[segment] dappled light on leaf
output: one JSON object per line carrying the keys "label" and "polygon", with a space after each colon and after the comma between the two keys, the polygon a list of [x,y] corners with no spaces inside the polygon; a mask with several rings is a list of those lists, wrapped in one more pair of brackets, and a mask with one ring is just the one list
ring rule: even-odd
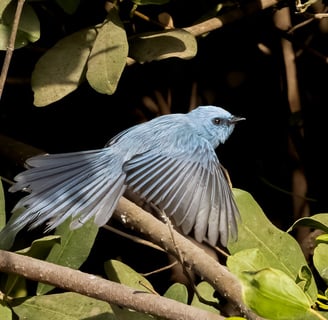
{"label": "dappled light on leaf", "polygon": [[[40,37],[40,23],[38,17],[35,12],[33,8],[26,2],[23,8],[17,32],[15,43],[15,49],[21,48],[25,46],[30,42],[36,42]],[[1,0],[0,9],[0,50],[7,50],[8,44],[9,39],[16,10],[17,1]]]}
{"label": "dappled light on leaf", "polygon": [[181,29],[175,29],[173,30],[167,30],[154,33],[149,33],[139,34],[129,39],[129,56],[140,63],[150,62],[156,60],[161,60],[174,57],[184,59],[191,59],[197,54],[197,43],[195,37],[190,33]]}
{"label": "dappled light on leaf", "polygon": [[48,105],[61,99],[78,88],[81,82],[85,80],[86,65],[90,52],[91,48],[96,36],[96,31],[93,29],[85,29],[72,34],[60,40],[41,57],[36,64],[32,74],[32,87],[34,94],[34,105],[40,107]]}
{"label": "dappled light on leaf", "polygon": [[125,29],[116,9],[112,8],[109,12],[107,19],[102,25],[97,28],[97,36],[89,57],[86,78],[93,89],[100,93],[112,95],[115,92],[122,73],[126,65],[128,50],[128,44]]}

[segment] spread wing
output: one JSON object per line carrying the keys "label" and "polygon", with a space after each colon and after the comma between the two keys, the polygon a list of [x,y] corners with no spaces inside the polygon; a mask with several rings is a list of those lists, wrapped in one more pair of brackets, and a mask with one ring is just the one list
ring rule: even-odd
{"label": "spread wing", "polygon": [[126,174],[126,183],[131,190],[137,193],[148,202],[152,203],[165,212],[168,216],[172,216],[177,226],[181,226],[183,233],[188,234],[194,227],[194,235],[197,241],[201,242],[207,237],[210,243],[215,245],[219,237],[221,242],[225,247],[229,237],[236,238],[237,234],[237,220],[239,216],[239,212],[234,200],[232,192],[225,175],[213,148],[206,140],[201,140],[196,147],[188,148],[188,144],[181,148],[170,148],[163,152],[166,148],[161,148],[161,153],[156,150],[150,151],[134,156],[123,166],[123,170]]}
{"label": "spread wing", "polygon": [[11,193],[22,190],[31,192],[18,202],[13,210],[24,209],[21,215],[16,219],[9,221],[0,233],[0,247],[7,248],[11,247],[12,236],[27,225],[31,228],[36,227],[47,221],[48,230],[55,228],[69,217],[75,217],[71,224],[71,228],[77,228],[93,216],[96,224],[100,226],[106,223],[113,213],[119,199],[126,189],[125,180],[125,175],[121,170],[122,161],[121,157],[107,148],[96,150],[62,154],[44,155],[38,156],[28,159],[27,163],[30,168],[15,177],[16,182],[10,189]]}

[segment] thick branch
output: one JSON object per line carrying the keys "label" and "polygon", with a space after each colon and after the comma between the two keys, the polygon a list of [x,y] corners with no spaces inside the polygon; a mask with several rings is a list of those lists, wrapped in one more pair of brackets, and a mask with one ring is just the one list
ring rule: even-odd
{"label": "thick branch", "polygon": [[206,33],[213,31],[220,28],[229,23],[234,22],[244,17],[275,5],[282,1],[274,0],[267,0],[257,1],[251,0],[253,1],[246,1],[245,4],[236,6],[231,10],[223,14],[194,25],[183,29],[189,32],[195,36],[199,36]]}
{"label": "thick branch", "polygon": [[131,228],[143,234],[154,243],[160,246],[169,253],[178,258],[177,247],[182,256],[185,264],[188,267],[202,278],[210,283],[224,298],[228,300],[235,309],[237,314],[241,314],[249,319],[261,319],[252,312],[242,303],[241,288],[240,284],[237,278],[232,274],[222,265],[210,256],[202,249],[195,245],[185,237],[173,230],[173,240],[169,227],[153,216],[122,196],[114,214],[116,218],[121,220]]}
{"label": "thick branch", "polygon": [[149,293],[140,291],[121,284],[100,278],[94,275],[85,273],[65,267],[17,254],[0,250],[0,271],[8,273],[13,273],[35,281],[51,284],[63,289],[79,293],[91,297],[148,314],[159,316],[165,319],[181,319],[188,320],[201,319],[216,320],[225,319],[221,316],[163,297]]}
{"label": "thick branch", "polygon": [[[40,149],[31,146],[22,142],[16,140],[7,136],[0,134],[0,158],[5,159],[14,165],[20,168],[24,168],[25,162],[27,158],[37,155],[47,153]],[[11,176],[6,178],[12,178]]]}

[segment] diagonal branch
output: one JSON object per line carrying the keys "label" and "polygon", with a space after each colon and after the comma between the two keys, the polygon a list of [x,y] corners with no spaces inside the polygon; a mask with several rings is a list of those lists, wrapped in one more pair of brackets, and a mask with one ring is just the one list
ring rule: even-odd
{"label": "diagonal branch", "polygon": [[273,6],[279,4],[282,0],[253,0],[249,1],[246,1],[242,4],[237,5],[232,9],[222,14],[199,23],[192,26],[183,28],[185,30],[189,32],[195,36],[199,36],[215,30],[220,28],[227,24],[237,21],[249,15],[256,13]]}
{"label": "diagonal branch", "polygon": [[[124,197],[122,197],[113,216],[118,219],[131,228],[141,233],[153,242],[161,247],[170,254],[178,258],[176,247],[178,247],[182,256],[187,268],[189,268],[212,285],[215,290],[230,303],[236,314],[245,316],[249,319],[261,319],[246,307],[242,301],[241,286],[239,280],[222,265],[208,254],[202,249],[194,244],[185,237],[174,230],[170,230],[168,226]],[[171,231],[174,233],[174,243],[172,239]]]}
{"label": "diagonal branch", "polygon": [[10,252],[0,250],[0,271],[23,276],[31,280],[38,281],[54,285],[65,290],[71,291],[111,303],[138,311],[162,317],[164,319],[179,319],[192,320],[196,319],[219,320],[224,319],[222,316],[190,306],[170,299],[146,292],[142,292],[124,285],[97,277],[97,276],[69,268]]}

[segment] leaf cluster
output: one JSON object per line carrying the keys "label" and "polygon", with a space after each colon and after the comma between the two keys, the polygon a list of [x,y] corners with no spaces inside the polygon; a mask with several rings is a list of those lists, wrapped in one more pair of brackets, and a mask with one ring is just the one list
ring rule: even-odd
{"label": "leaf cluster", "polygon": [[[324,270],[328,265],[328,260],[318,247],[321,238],[325,239],[326,234],[318,237],[314,252],[315,269],[307,262],[298,243],[290,234],[279,229],[270,223],[264,214],[261,208],[245,194],[238,196],[240,191],[236,191],[239,207],[241,211],[243,222],[239,229],[239,241],[229,244],[229,250],[231,254],[228,258],[227,263],[228,268],[241,280],[243,287],[243,295],[245,303],[260,316],[270,319],[327,319],[326,304],[321,304],[319,297],[323,298],[327,303],[327,287],[321,287],[316,284],[316,279],[313,272],[318,272],[324,280]],[[327,232],[327,222],[328,214],[320,214],[307,218],[302,218],[296,221],[288,231],[290,232],[299,225],[307,225]]]}
{"label": "leaf cluster", "polygon": [[[195,36],[180,28],[174,28],[169,25],[157,23],[156,28],[150,28],[148,32],[129,32],[129,24],[123,18],[132,19],[134,15],[139,14],[137,10],[138,6],[147,6],[152,5],[161,6],[170,0],[162,0],[154,1],[142,0],[126,1],[112,3],[108,2],[105,7],[107,13],[104,19],[98,23],[84,27],[78,31],[67,34],[44,53],[38,61],[34,68],[31,79],[31,83],[34,94],[34,105],[39,107],[51,104],[61,99],[75,90],[85,81],[98,93],[111,95],[115,93],[124,69],[129,63],[142,63],[171,58],[189,59],[195,56],[197,52],[197,42]],[[23,47],[40,39],[40,22],[32,6],[26,4],[23,8],[15,44],[15,49]],[[0,50],[6,50],[9,42],[12,21],[14,21],[15,1],[7,0],[1,3],[0,12]],[[67,14],[72,13],[79,7],[80,1],[56,1]],[[127,1],[131,6],[126,13]],[[142,18],[148,20],[147,16],[142,15]],[[166,15],[170,21],[170,14]]]}
{"label": "leaf cluster", "polygon": [[[233,189],[242,217],[239,227],[239,239],[228,244],[229,254],[226,264],[229,270],[239,278],[242,288],[243,302],[258,315],[267,319],[327,319],[328,315],[327,275],[326,271],[328,266],[327,247],[328,214],[319,214],[309,218],[303,218],[295,222],[289,231],[301,225],[307,225],[324,231],[317,239],[313,257],[315,270],[308,264],[298,243],[290,234],[277,228],[267,219],[262,210],[250,194],[240,189]],[[79,319],[89,316],[96,316],[112,319],[146,319],[153,317],[114,305],[109,306],[100,301],[73,293],[52,293],[53,287],[39,282],[33,294],[24,278],[18,276],[2,274],[1,278],[3,297],[1,307],[6,319],[11,319],[13,314],[34,319],[41,314],[46,318],[52,318],[58,316]],[[56,233],[36,240],[28,248],[17,251],[18,254],[31,256],[75,269],[79,268],[87,258],[94,243],[98,230],[91,221],[80,229],[71,231],[68,222],[57,228]],[[163,296],[212,312],[220,314],[220,299],[211,285],[206,281],[199,280],[195,293],[190,297],[187,288],[181,283],[170,284]],[[151,282],[123,262],[112,259],[105,262],[103,268],[108,279],[124,284],[136,289],[152,293],[156,291]],[[318,272],[327,286],[317,284],[313,272]],[[4,215],[4,196],[0,203],[1,220]],[[82,306],[78,308],[71,307],[75,304]]]}

